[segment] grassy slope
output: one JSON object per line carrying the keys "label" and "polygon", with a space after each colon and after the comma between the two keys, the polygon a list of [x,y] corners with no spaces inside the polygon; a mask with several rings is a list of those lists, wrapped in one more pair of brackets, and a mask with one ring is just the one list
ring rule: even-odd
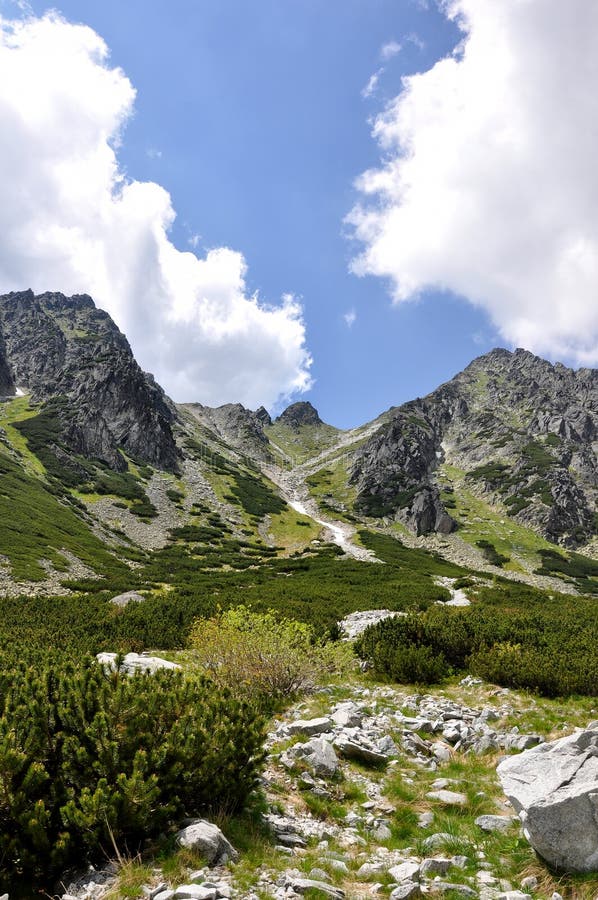
{"label": "grassy slope", "polygon": [[[531,530],[519,524],[504,511],[498,510],[477,496],[470,490],[464,471],[445,464],[440,467],[438,480],[444,497],[451,496],[457,506],[448,510],[459,525],[459,536],[468,543],[474,546],[481,540],[491,540],[498,552],[512,559],[505,567],[515,570],[525,568],[516,562],[518,558],[533,568],[537,567],[540,561],[539,550],[554,549],[554,546]],[[454,489],[454,493],[447,495],[446,490],[447,485]]]}
{"label": "grassy slope", "polygon": [[47,574],[41,564],[41,559],[48,559],[56,568],[64,570],[68,565],[61,551],[69,551],[95,571],[113,571],[121,574],[125,568],[81,519],[74,509],[50,492],[41,480],[30,474],[1,447],[0,461],[0,554],[9,560],[14,578],[18,581],[30,581],[43,580]]}
{"label": "grassy slope", "polygon": [[[300,430],[295,430],[278,422],[264,429],[265,433],[269,440],[282,449],[296,466],[313,457],[330,447],[338,440],[339,430],[326,424],[318,425],[303,425]],[[272,449],[276,457],[276,449]]]}

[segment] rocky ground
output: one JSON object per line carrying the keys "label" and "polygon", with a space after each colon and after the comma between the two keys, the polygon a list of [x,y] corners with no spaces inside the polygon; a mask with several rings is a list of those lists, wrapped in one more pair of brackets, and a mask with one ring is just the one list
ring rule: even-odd
{"label": "rocky ground", "polygon": [[[470,677],[445,690],[423,693],[368,682],[358,675],[352,685],[328,685],[272,722],[267,741],[268,759],[262,786],[265,805],[252,824],[221,823],[224,831],[241,852],[213,837],[205,844],[206,823],[194,823],[203,838],[189,845],[188,828],[178,835],[187,855],[173,868],[139,864],[136,881],[131,879],[132,863],[89,874],[68,886],[62,900],[135,897],[165,900],[236,898],[240,900],[289,900],[300,897],[364,898],[387,897],[397,900],[428,894],[475,900],[518,900],[551,897],[560,891],[572,897],[595,897],[598,884],[592,881],[587,891],[558,881],[538,859],[522,834],[521,823],[502,792],[495,770],[499,758],[542,744],[546,738],[567,734],[593,714],[589,703],[562,707],[482,683]],[[208,848],[225,847],[221,854]]]}

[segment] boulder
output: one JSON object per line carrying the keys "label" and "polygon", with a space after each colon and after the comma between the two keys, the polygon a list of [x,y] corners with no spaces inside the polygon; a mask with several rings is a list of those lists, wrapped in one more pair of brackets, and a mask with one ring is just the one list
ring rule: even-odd
{"label": "boulder", "polygon": [[217,826],[205,820],[199,819],[177,833],[177,842],[181,847],[196,851],[205,858],[209,866],[221,865],[230,860],[236,860],[238,856],[237,852]]}
{"label": "boulder", "polygon": [[290,723],[286,727],[287,733],[291,735],[298,734],[304,734],[310,736],[317,735],[331,731],[331,721],[326,717],[321,717],[308,720],[296,720]]}
{"label": "boulder", "polygon": [[[134,674],[138,671],[145,672],[152,674],[161,669],[176,670],[180,670],[181,666],[173,662],[158,657],[134,653],[133,652],[125,655],[122,660],[121,671],[127,674]],[[111,669],[115,670],[118,657],[117,653],[100,652],[96,656],[98,663]]]}
{"label": "boulder", "polygon": [[334,740],[334,746],[340,755],[346,759],[359,761],[368,765],[378,766],[385,765],[388,761],[387,755],[367,746],[362,742],[349,737],[345,734],[341,734]]}
{"label": "boulder", "polygon": [[132,602],[137,603],[144,602],[146,598],[137,592],[132,590],[118,595],[111,598],[109,602],[116,606],[123,608]]}
{"label": "boulder", "polygon": [[574,873],[585,873],[598,870],[598,727],[591,728],[539,746],[503,760],[497,768],[503,789],[520,817],[526,837],[539,855],[555,868]]}

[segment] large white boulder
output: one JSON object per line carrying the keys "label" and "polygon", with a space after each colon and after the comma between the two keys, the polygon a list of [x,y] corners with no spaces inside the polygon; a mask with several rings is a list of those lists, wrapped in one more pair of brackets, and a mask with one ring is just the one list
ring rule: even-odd
{"label": "large white boulder", "polygon": [[497,768],[504,792],[520,816],[526,836],[537,853],[553,866],[563,871],[584,873],[598,870],[598,723],[593,723],[588,729],[539,746],[503,760]]}
{"label": "large white boulder", "polygon": [[[182,667],[177,664],[159,657],[138,654],[132,652],[125,655],[121,664],[121,671],[127,674],[135,674],[136,671],[147,672],[153,674],[161,669],[178,670]],[[97,662],[110,669],[115,670],[118,656],[116,653],[101,652],[96,655]]]}

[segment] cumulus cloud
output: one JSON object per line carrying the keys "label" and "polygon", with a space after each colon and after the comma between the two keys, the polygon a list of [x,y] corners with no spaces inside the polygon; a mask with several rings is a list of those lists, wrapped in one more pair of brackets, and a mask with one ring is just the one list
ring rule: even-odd
{"label": "cumulus cloud", "polygon": [[378,117],[372,130],[384,156],[380,167],[363,173],[357,184],[364,196],[348,218],[364,250],[353,264],[354,272],[388,278],[396,303],[411,299],[431,288],[460,294],[485,311],[506,342],[581,364],[598,364],[598,98],[598,4],[578,0],[444,0],[442,11],[459,25],[463,38],[457,50],[427,71],[404,78],[403,90]]}
{"label": "cumulus cloud", "polygon": [[169,194],[159,184],[128,179],[119,165],[118,146],[134,105],[135,90],[122,70],[109,66],[107,45],[91,28],[68,23],[55,14],[15,21],[0,17],[0,176],[2,187],[0,210],[0,291],[27,288],[89,293],[112,316],[130,340],[140,364],[152,372],[175,399],[194,399],[210,405],[235,400],[254,407],[308,388],[310,359],[306,346],[301,304],[289,295],[272,307],[246,291],[246,263],[241,253],[225,247],[211,249],[204,257],[177,249],[168,236],[175,215]]}
{"label": "cumulus cloud", "polygon": [[354,309],[348,311],[342,316],[348,328],[352,328],[357,318],[357,315]]}

